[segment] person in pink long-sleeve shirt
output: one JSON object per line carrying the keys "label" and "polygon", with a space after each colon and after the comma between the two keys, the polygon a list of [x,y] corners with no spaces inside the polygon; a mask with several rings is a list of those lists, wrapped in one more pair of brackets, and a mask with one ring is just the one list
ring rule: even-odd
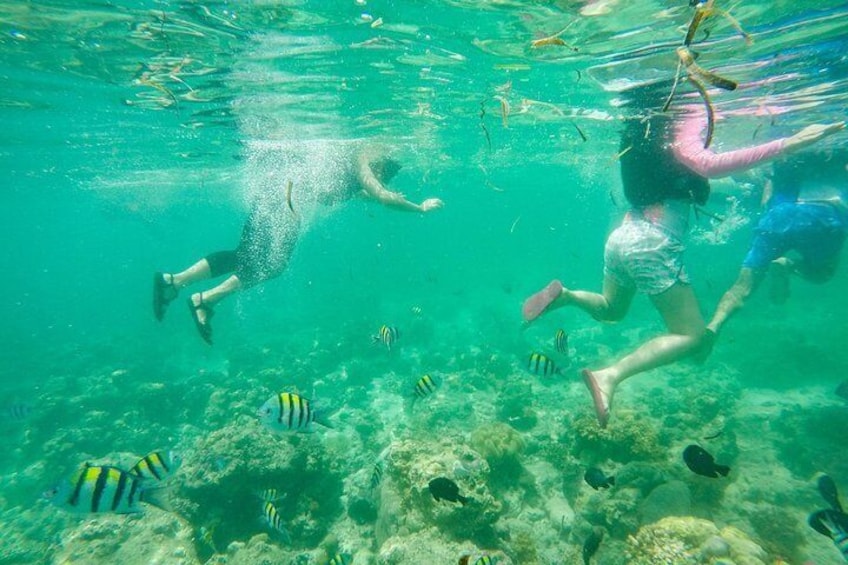
{"label": "person in pink long-sleeve shirt", "polygon": [[[637,291],[647,294],[665,322],[667,332],[648,341],[613,364],[597,370],[583,369],[582,377],[591,394],[600,427],[606,427],[616,386],[633,375],[683,359],[711,346],[699,305],[682,261],[692,206],[705,203],[709,195],[708,178],[716,178],[747,169],[810,144],[843,128],[845,123],[808,126],[794,135],[752,147],[719,153],[704,147],[703,132],[707,125],[706,116],[692,107],[672,115],[653,114],[648,120],[632,119],[627,121],[622,135],[620,163],[624,192],[631,206],[621,225],[610,234],[606,242],[603,289],[601,293],[566,288],[559,280],[553,280],[525,301],[521,312],[527,323],[559,307],[569,305],[582,309],[598,320],[613,322],[624,318]],[[634,92],[634,101],[643,108],[660,107],[664,100],[658,88]]]}

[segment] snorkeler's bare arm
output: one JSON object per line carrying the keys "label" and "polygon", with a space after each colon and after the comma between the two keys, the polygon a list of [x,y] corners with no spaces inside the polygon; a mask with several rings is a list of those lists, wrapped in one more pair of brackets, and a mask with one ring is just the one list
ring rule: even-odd
{"label": "snorkeler's bare arm", "polygon": [[406,211],[423,212],[428,212],[443,206],[443,202],[437,198],[427,198],[418,205],[406,199],[403,194],[387,189],[374,173],[371,164],[372,160],[370,154],[364,153],[359,157],[357,165],[357,173],[358,179],[366,195],[386,206]]}
{"label": "snorkeler's bare arm", "polygon": [[675,140],[673,150],[677,160],[696,173],[707,178],[718,178],[759,165],[776,157],[809,145],[844,128],[844,122],[823,125],[819,124],[808,126],[792,136],[746,148],[719,153],[703,148],[702,132],[706,125],[705,116],[690,111],[681,119],[675,129]]}

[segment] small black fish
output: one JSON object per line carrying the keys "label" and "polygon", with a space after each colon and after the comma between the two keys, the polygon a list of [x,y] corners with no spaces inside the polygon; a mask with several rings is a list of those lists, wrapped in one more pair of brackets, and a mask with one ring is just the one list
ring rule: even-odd
{"label": "small black fish", "polygon": [[730,471],[730,467],[716,464],[713,456],[701,447],[693,444],[688,446],[683,453],[683,458],[688,468],[693,472],[700,475],[713,478],[717,478],[720,476],[727,476]]}
{"label": "small black fish", "polygon": [[436,501],[445,500],[453,502],[460,502],[463,506],[467,504],[468,498],[459,494],[459,486],[453,481],[444,477],[439,477],[430,481],[428,486],[431,493]]}
{"label": "small black fish", "polygon": [[584,542],[582,549],[583,565],[589,565],[592,557],[597,551],[604,537],[604,529],[595,526]]}
{"label": "small black fish", "polygon": [[818,490],[826,502],[835,510],[840,512],[844,511],[839,499],[838,491],[835,483],[831,477],[825,474],[821,474],[817,481]]}
{"label": "small black fish", "polygon": [[597,490],[603,488],[608,488],[615,485],[615,476],[608,476],[599,468],[594,467],[586,470],[584,475],[584,479],[593,489]]}
{"label": "small black fish", "polygon": [[845,380],[838,385],[835,391],[836,395],[848,401],[848,380]]}

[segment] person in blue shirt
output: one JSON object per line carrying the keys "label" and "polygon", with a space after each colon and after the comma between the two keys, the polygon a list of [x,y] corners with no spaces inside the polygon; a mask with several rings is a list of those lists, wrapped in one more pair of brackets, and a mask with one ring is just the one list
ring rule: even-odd
{"label": "person in blue shirt", "polygon": [[776,303],[784,303],[788,297],[791,276],[797,276],[811,283],[823,283],[831,279],[836,271],[848,228],[848,150],[831,153],[810,153],[775,162],[772,177],[765,183],[764,198],[768,207],[755,229],[753,241],[743,263],[736,281],[723,295],[711,320],[707,325],[707,330],[716,336],[730,317],[743,307],[749,296],[756,291],[768,273],[771,279],[771,300]]}

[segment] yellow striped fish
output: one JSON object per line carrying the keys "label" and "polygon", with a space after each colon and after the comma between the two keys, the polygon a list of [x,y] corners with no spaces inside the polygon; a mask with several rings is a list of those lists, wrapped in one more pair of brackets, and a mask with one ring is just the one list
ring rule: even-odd
{"label": "yellow striped fish", "polygon": [[426,374],[416,381],[414,391],[415,397],[422,399],[434,393],[439,386],[439,382],[429,375]]}
{"label": "yellow striped fish", "polygon": [[497,560],[487,555],[480,555],[476,556],[472,555],[466,555],[461,557],[459,561],[459,565],[495,565],[497,562]]}
{"label": "yellow striped fish", "polygon": [[313,409],[309,400],[295,393],[283,392],[268,399],[258,411],[258,415],[261,423],[273,431],[311,431],[313,422],[326,427],[332,427],[325,421],[321,420],[320,416]]}
{"label": "yellow striped fish", "polygon": [[173,475],[179,467],[182,461],[181,457],[173,451],[169,451],[165,453],[161,451],[153,451],[138,461],[129,471],[143,479],[154,479],[157,481],[162,481]]}
{"label": "yellow striped fish", "polygon": [[535,352],[529,355],[527,367],[529,371],[537,375],[546,376],[561,372],[552,359],[541,353]]}
{"label": "yellow striped fish", "polygon": [[267,488],[269,489],[264,489],[259,492],[258,495],[263,502],[275,502],[285,497],[285,495],[281,493],[275,488]]}
{"label": "yellow striped fish", "polygon": [[392,347],[399,337],[399,331],[395,326],[382,325],[379,331],[378,335],[372,336],[372,340],[375,342],[382,342],[389,351]]}
{"label": "yellow striped fish", "polygon": [[372,471],[370,484],[372,490],[381,484],[384,468],[383,470],[383,460],[378,460],[374,465]]}
{"label": "yellow striped fish", "polygon": [[328,565],[353,565],[353,556],[349,554],[343,554],[337,553],[329,560]]}
{"label": "yellow striped fish", "polygon": [[556,351],[562,354],[568,355],[568,334],[562,329],[558,329],[555,335],[555,347]]}
{"label": "yellow striped fish", "polygon": [[263,502],[263,517],[268,526],[280,534],[285,543],[289,544],[292,542],[288,532],[282,524],[282,519],[275,505],[271,502],[265,501],[267,502]]}
{"label": "yellow striped fish", "polygon": [[53,503],[70,511],[80,513],[102,513],[109,512],[123,514],[144,511],[139,503],[144,502],[168,510],[166,503],[152,496],[152,491],[143,488],[144,480],[132,473],[110,466],[94,466],[87,463],[67,480],[45,494]]}

